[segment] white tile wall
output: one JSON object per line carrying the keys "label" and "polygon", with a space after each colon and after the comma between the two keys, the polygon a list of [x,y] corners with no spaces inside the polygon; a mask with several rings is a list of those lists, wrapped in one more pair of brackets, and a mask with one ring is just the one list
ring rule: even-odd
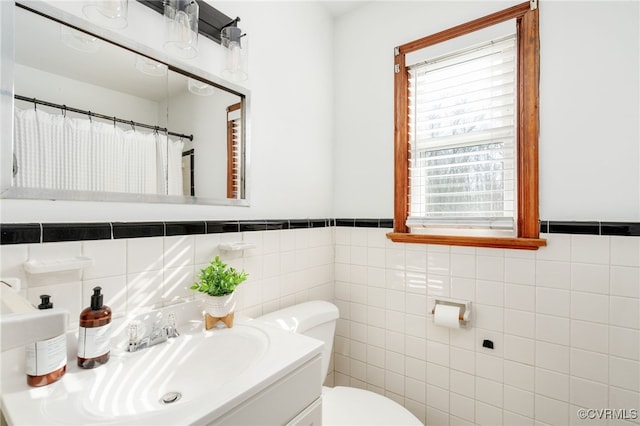
{"label": "white tile wall", "polygon": [[[545,234],[549,245],[534,252],[391,243],[385,236],[387,229],[326,228],[84,242],[1,246],[2,276],[21,277],[30,301],[37,302],[39,293],[51,293],[55,305],[77,313],[88,304],[92,287],[102,285],[106,302],[118,317],[144,309],[178,303],[196,296],[188,288],[202,268],[216,255],[251,275],[239,289],[238,312],[253,316],[310,299],[334,300],[341,313],[336,330],[333,369],[326,383],[366,388],[397,400],[428,425],[552,425],[581,424],[640,425],[632,410],[640,410],[640,238]],[[453,330],[434,326],[430,314],[435,296],[465,298],[474,302],[470,328]],[[59,273],[39,277],[27,275],[21,264],[30,258],[54,258],[62,254],[91,256],[96,264],[80,273]],[[579,408],[626,410],[627,419],[580,420],[576,414]],[[219,243],[240,240],[256,243],[257,248],[240,254],[219,251]],[[481,347],[485,338],[494,342],[494,350]],[[77,327],[77,319],[71,314],[70,327]]]}
{"label": "white tile wall", "polygon": [[[249,273],[249,279],[238,288],[238,313],[256,315],[310,299],[334,300],[334,263],[333,228],[308,229],[165,237],[22,245],[7,245],[0,247],[2,260],[2,277],[19,277],[31,303],[39,302],[39,294],[50,294],[55,307],[66,308],[70,313],[70,329],[77,327],[77,317],[82,309],[89,304],[93,286],[103,287],[104,302],[112,308],[115,318],[141,311],[191,300],[199,295],[188,288],[211,259],[218,254],[226,262]],[[24,271],[21,264],[30,259],[52,259],[81,255],[94,259],[94,264],[80,272],[61,272],[53,274],[31,275]],[[257,248],[241,253],[220,252],[218,247],[221,242],[240,240],[255,243]]]}
{"label": "white tile wall", "polygon": [[[367,240],[353,237],[354,228],[336,228],[336,304],[342,309],[336,340],[341,362],[334,365],[336,384],[367,388],[398,400],[428,425],[552,425],[583,424],[576,414],[579,408],[628,410],[606,418],[588,420],[587,424],[638,425],[640,412],[640,239],[633,237],[608,237],[581,235],[546,235],[548,246],[535,251],[480,249],[390,243],[385,236],[386,230],[369,229]],[[466,329],[447,329],[433,326],[430,314],[435,296],[464,298],[473,301],[472,327]],[[358,358],[358,369],[376,368],[375,382],[353,377],[350,350],[356,342],[350,332],[366,327],[368,351]],[[356,283],[346,271],[352,271],[355,265],[352,258],[340,254],[370,251],[375,247],[375,262],[370,264],[365,283],[360,276]],[[494,350],[481,347],[485,338],[494,341]],[[362,314],[355,317],[345,309],[347,300],[352,314],[356,306]],[[404,367],[404,388],[400,386],[399,366]],[[347,299],[354,289],[365,296]],[[385,251],[384,262],[380,250],[383,246]],[[386,375],[379,371],[383,363]]]}

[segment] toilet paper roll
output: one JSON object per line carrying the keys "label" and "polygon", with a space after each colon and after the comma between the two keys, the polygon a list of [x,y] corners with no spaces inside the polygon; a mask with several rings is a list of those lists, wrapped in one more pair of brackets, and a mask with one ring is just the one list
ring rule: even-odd
{"label": "toilet paper roll", "polygon": [[455,306],[440,304],[435,305],[434,322],[435,325],[450,328],[460,328],[460,324],[459,317],[461,308],[459,306]]}

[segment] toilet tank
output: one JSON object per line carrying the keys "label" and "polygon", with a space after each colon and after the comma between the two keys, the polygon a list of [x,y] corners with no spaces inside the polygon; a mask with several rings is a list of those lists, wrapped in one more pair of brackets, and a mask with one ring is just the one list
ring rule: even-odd
{"label": "toilet tank", "polygon": [[322,378],[326,377],[328,371],[336,325],[336,321],[340,315],[338,309],[334,304],[324,301],[310,301],[272,312],[257,318],[255,320],[285,329],[292,332],[299,333],[325,342],[322,357]]}

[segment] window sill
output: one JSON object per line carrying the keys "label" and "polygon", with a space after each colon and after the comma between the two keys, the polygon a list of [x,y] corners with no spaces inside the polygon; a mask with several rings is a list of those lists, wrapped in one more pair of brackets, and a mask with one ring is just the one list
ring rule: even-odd
{"label": "window sill", "polygon": [[394,242],[403,243],[431,244],[461,246],[516,249],[535,250],[542,246],[546,246],[546,240],[537,238],[490,237],[462,236],[432,235],[402,233],[392,232],[387,234],[387,237]]}

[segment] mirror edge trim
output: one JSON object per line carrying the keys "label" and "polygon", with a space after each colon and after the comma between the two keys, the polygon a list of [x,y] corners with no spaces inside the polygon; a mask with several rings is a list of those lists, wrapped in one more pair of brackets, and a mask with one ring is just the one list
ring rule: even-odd
{"label": "mirror edge trim", "polygon": [[3,30],[0,34],[0,122],[0,141],[8,140],[12,143],[0,143],[0,159],[1,163],[0,172],[0,193],[4,199],[5,192],[11,188],[12,182],[13,158],[13,118],[14,92],[13,88],[14,66],[14,27],[15,23],[13,2],[0,1],[0,22]]}

